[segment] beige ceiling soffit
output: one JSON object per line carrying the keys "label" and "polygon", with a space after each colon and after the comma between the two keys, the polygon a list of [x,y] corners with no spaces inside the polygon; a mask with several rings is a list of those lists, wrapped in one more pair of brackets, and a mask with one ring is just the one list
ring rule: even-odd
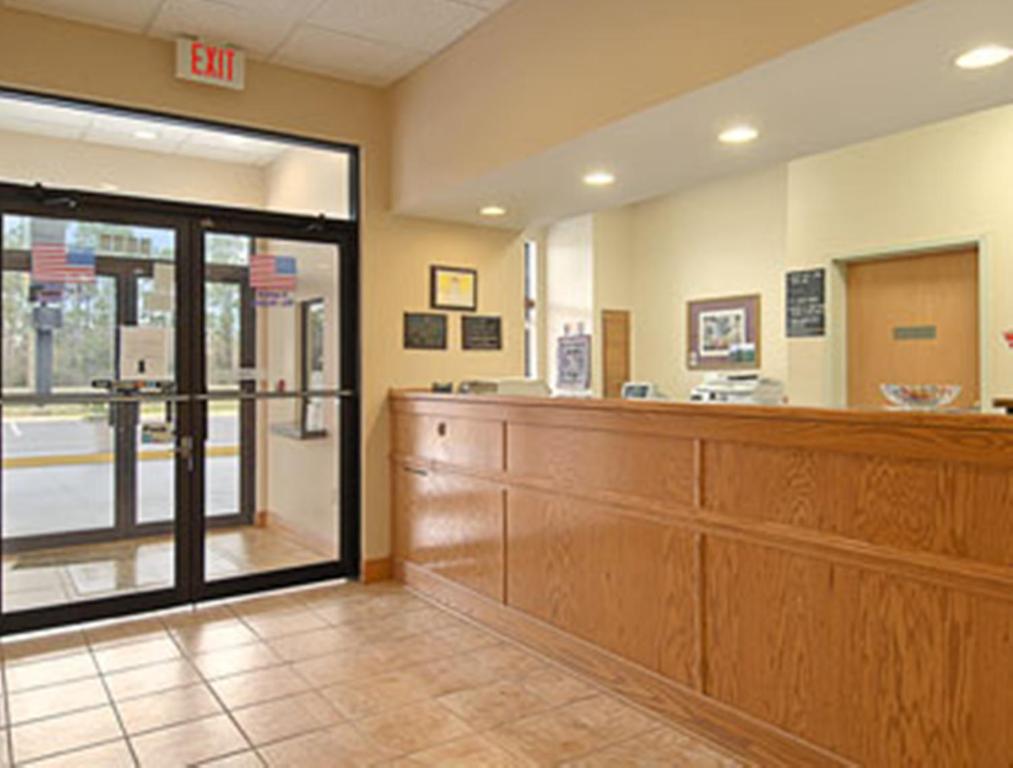
{"label": "beige ceiling soffit", "polygon": [[913,0],[756,0],[724,4],[712,0],[517,0],[394,87],[394,206],[409,206],[438,189],[459,184],[547,149],[643,109],[719,81],[795,49],[910,4]]}

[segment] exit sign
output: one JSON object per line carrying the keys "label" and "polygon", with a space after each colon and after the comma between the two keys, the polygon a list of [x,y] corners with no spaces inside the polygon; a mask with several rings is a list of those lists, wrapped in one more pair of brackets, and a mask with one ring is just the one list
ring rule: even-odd
{"label": "exit sign", "polygon": [[244,89],[245,69],[245,57],[242,51],[227,45],[210,43],[205,41],[188,38],[179,38],[177,42],[176,71],[177,77],[205,84],[240,90]]}

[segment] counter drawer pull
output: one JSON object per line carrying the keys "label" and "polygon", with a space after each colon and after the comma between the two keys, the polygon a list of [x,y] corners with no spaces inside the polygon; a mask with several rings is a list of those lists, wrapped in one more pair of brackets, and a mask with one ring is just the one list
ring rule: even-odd
{"label": "counter drawer pull", "polygon": [[439,422],[437,426],[437,432],[438,436],[442,437],[446,437],[448,431],[446,422]]}
{"label": "counter drawer pull", "polygon": [[421,477],[428,477],[428,471],[414,468],[410,467],[404,467],[405,471],[411,474]]}

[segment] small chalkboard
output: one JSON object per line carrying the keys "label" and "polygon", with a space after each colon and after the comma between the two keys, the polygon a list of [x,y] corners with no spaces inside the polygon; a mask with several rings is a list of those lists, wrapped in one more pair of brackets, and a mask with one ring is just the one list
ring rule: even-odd
{"label": "small chalkboard", "polygon": [[445,350],[447,346],[447,319],[445,315],[424,313],[404,313],[403,341],[405,349],[414,350]]}
{"label": "small chalkboard", "polygon": [[502,350],[502,325],[500,316],[462,316],[462,345],[464,350]]}
{"label": "small chalkboard", "polygon": [[788,272],[786,282],[786,329],[788,338],[811,337],[820,337],[826,334],[825,268]]}

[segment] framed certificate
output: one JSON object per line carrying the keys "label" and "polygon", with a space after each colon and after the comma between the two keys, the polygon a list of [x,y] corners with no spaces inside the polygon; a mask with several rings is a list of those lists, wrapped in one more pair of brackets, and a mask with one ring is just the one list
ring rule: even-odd
{"label": "framed certificate", "polygon": [[430,278],[431,308],[436,309],[466,311],[477,311],[477,271],[473,269],[442,266],[432,266],[430,270]]}

